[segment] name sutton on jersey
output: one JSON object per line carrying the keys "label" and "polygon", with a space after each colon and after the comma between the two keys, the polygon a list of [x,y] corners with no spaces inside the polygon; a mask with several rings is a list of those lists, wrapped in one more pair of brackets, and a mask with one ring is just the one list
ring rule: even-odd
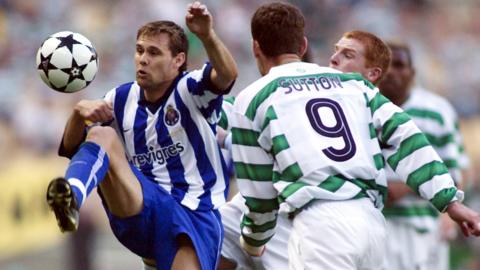
{"label": "name sutton on jersey", "polygon": [[327,90],[332,88],[339,88],[337,87],[343,88],[340,77],[335,75],[334,76],[321,74],[322,75],[312,75],[307,77],[295,78],[291,78],[283,79],[279,80],[279,85],[283,88],[287,88],[285,94],[289,94],[293,92],[293,90],[300,91],[306,90],[309,91],[315,90],[319,92],[320,88]]}

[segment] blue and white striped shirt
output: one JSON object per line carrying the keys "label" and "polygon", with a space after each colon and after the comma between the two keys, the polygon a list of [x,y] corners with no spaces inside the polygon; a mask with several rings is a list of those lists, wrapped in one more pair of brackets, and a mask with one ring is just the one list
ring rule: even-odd
{"label": "blue and white striped shirt", "polygon": [[218,207],[224,203],[228,189],[228,176],[225,163],[216,139],[215,127],[219,119],[223,97],[208,91],[214,87],[210,81],[211,65],[207,63],[202,69],[183,73],[178,76],[167,91],[164,97],[155,104],[148,103],[145,99],[143,91],[136,82],[126,83],[108,92],[105,97],[106,101],[112,102],[114,110],[114,120],[112,125],[120,135],[124,142],[127,158],[150,179],[157,182],[173,196],[178,202],[192,210],[207,210]]}

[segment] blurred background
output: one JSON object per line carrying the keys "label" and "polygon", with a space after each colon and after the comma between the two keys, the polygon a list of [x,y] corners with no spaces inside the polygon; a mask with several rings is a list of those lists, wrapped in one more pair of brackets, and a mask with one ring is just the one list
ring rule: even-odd
{"label": "blurred background", "polygon": [[[109,228],[97,195],[90,197],[81,214],[80,231],[73,235],[61,235],[44,200],[47,183],[53,177],[63,174],[68,160],[55,156],[64,126],[74,104],[83,98],[101,98],[108,90],[122,83],[134,80],[133,58],[137,28],[150,20],[169,19],[183,25],[188,1],[182,0],[41,0],[0,0],[0,270],[59,269],[141,269],[141,262],[115,240]],[[459,112],[467,152],[471,160],[471,171],[467,189],[467,203],[480,212],[480,147],[475,144],[480,132],[480,36],[480,1],[476,0],[302,0],[292,2],[301,8],[307,18],[307,33],[315,62],[326,66],[335,43],[345,31],[356,29],[371,31],[384,39],[402,39],[412,46],[417,76],[417,83],[447,98]],[[50,35],[63,30],[78,32],[89,38],[97,49],[100,68],[96,78],[87,89],[75,94],[61,94],[49,89],[40,79],[36,71],[35,54],[42,41]],[[204,0],[213,15],[216,32],[234,54],[241,72],[232,92],[233,96],[259,76],[251,51],[250,18],[256,8],[266,1],[244,0]],[[480,240],[468,240],[459,235],[453,243],[451,262],[452,269],[480,269]],[[191,45],[188,68],[199,68],[207,58],[199,40],[189,34]]]}

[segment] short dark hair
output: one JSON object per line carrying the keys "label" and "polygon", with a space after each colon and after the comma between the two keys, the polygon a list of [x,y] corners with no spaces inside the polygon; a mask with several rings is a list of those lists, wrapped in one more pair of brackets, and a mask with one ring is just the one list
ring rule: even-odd
{"label": "short dark hair", "polygon": [[364,45],[365,51],[366,67],[380,67],[382,70],[382,74],[378,81],[382,79],[387,72],[391,61],[391,52],[388,45],[385,42],[375,35],[366,31],[354,30],[355,31],[350,31],[343,34],[343,38],[354,39],[360,41]]}
{"label": "short dark hair", "polygon": [[404,51],[407,55],[409,67],[413,67],[413,63],[411,51],[410,47],[405,43],[398,41],[393,40],[385,42],[392,52],[395,50],[397,50]]}
{"label": "short dark hair", "polygon": [[304,37],[305,19],[301,11],[296,7],[290,4],[281,2],[273,2],[259,7],[254,14],[251,21],[251,30],[253,39],[257,41],[263,53],[268,57],[272,57],[288,53],[300,55],[300,52]]}
{"label": "short dark hair", "polygon": [[178,67],[180,72],[185,71],[187,67],[188,41],[187,37],[182,27],[171,21],[156,21],[150,22],[140,27],[137,32],[137,40],[142,36],[155,36],[164,33],[168,34],[170,39],[169,44],[169,48],[172,54],[172,56],[176,56],[177,54],[182,52],[185,53],[185,61],[182,66]]}

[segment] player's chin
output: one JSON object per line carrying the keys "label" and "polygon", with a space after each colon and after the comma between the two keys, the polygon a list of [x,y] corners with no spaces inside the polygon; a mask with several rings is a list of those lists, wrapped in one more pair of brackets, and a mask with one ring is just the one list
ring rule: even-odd
{"label": "player's chin", "polygon": [[140,87],[144,89],[147,88],[148,88],[149,84],[150,86],[151,84],[150,82],[146,80],[141,78],[137,78],[137,83]]}
{"label": "player's chin", "polygon": [[150,80],[149,80],[143,76],[136,76],[136,80],[138,85],[143,88],[144,88],[149,85],[151,84]]}

